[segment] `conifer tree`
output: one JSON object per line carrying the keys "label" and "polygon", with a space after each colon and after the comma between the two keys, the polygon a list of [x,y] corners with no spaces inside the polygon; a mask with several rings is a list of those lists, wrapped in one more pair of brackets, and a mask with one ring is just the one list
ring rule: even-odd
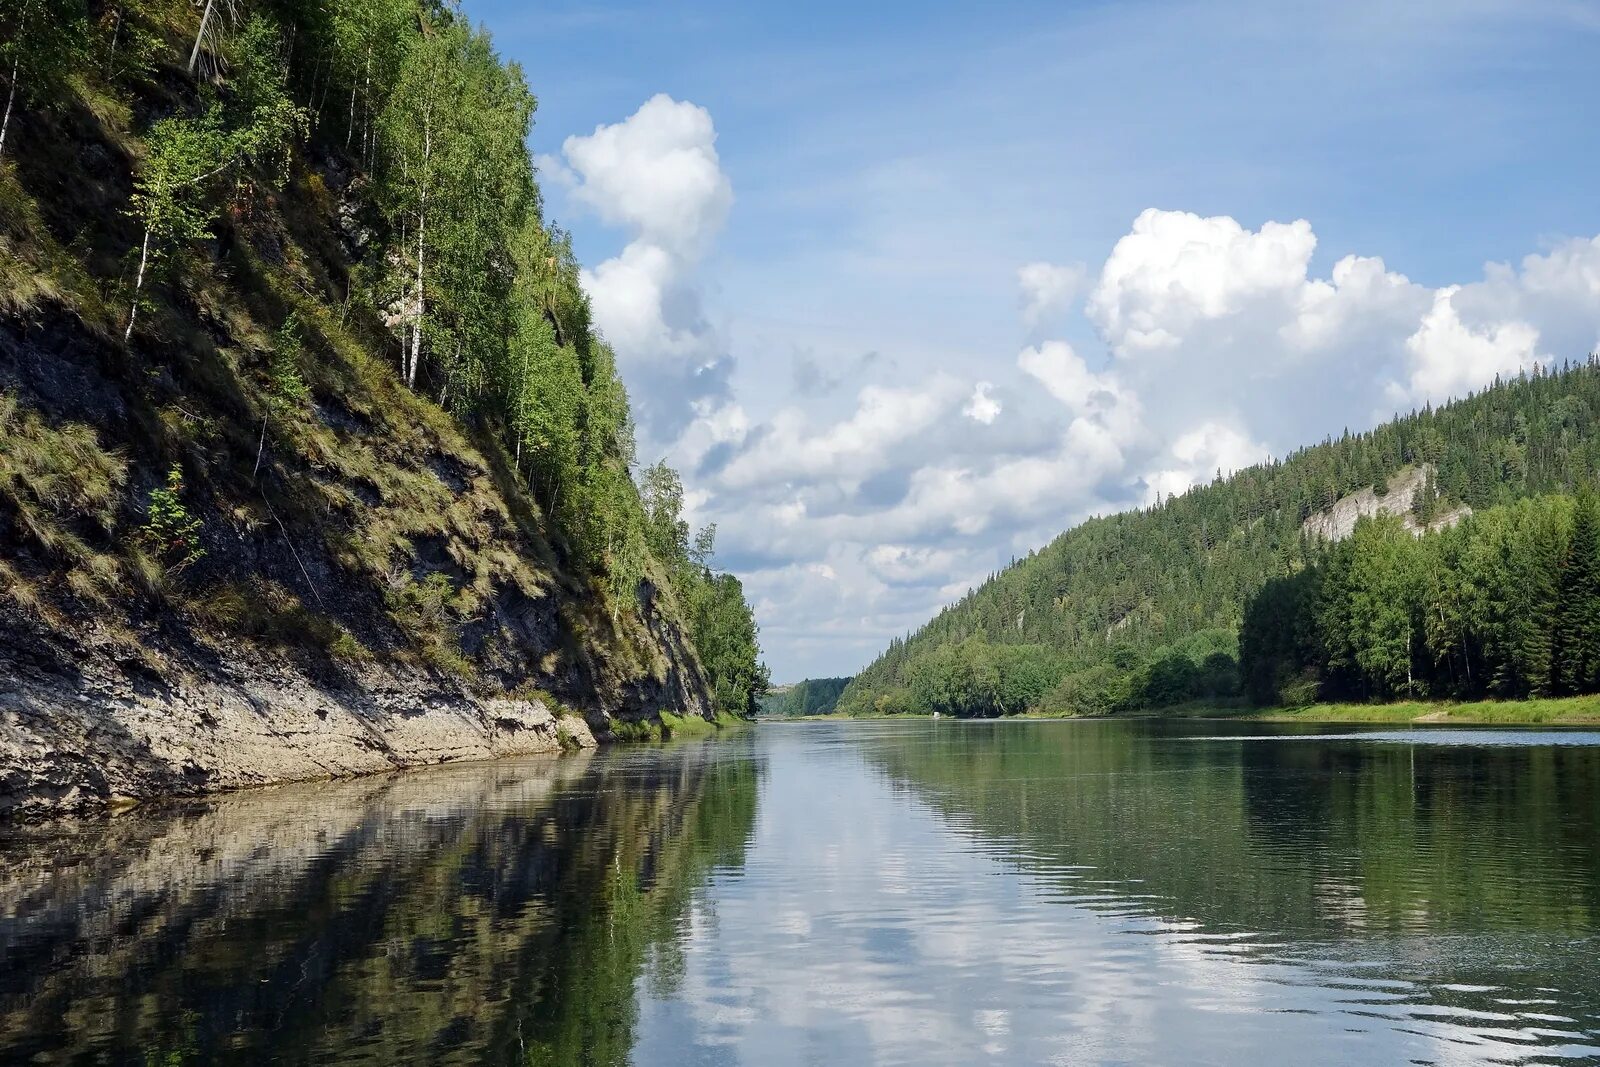
{"label": "conifer tree", "polygon": [[1586,492],[1579,497],[1575,510],[1572,531],[1561,576],[1557,621],[1558,642],[1557,688],[1565,693],[1594,692],[1600,667],[1600,521],[1593,496]]}

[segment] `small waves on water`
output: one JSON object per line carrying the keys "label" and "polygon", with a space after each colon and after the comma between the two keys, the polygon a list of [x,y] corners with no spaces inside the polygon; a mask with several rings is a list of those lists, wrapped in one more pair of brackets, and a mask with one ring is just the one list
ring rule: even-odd
{"label": "small waves on water", "polygon": [[866,724],[764,737],[769,775],[747,861],[737,878],[716,877],[678,949],[672,994],[642,1000],[638,1062],[737,1063],[979,1063],[1452,1064],[1600,1063],[1600,967],[1596,966],[1595,755],[1577,747],[1468,743],[1486,732],[1458,731],[1427,759],[1364,734],[1279,737],[1285,746],[1201,745],[1151,726],[967,728],[960,724]]}

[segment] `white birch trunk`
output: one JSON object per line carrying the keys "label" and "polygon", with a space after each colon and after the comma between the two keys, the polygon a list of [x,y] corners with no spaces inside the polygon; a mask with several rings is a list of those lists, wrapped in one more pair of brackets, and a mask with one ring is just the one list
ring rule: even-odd
{"label": "white birch trunk", "polygon": [[119,5],[116,11],[106,67],[106,73],[108,77],[112,76],[114,71],[116,50],[120,34],[120,28],[123,15],[122,9]]}
{"label": "white birch trunk", "polygon": [[188,65],[188,71],[192,76],[196,69],[199,57],[210,20],[214,12],[216,0],[207,0],[202,16],[192,52]]}
{"label": "white birch trunk", "polygon": [[131,305],[129,319],[125,334],[125,343],[129,342],[135,325],[139,298],[146,269],[151,239],[151,230],[147,227],[143,241],[140,261],[136,277],[135,291]]}
{"label": "white birch trunk", "polygon": [[371,76],[372,46],[369,41],[366,55],[365,72],[362,85],[362,99],[364,106],[363,138],[361,156],[364,161],[367,157],[368,145],[370,141],[372,122],[372,105],[370,88]]}
{"label": "white birch trunk", "polygon": [[431,108],[424,118],[424,152],[421,177],[422,183],[419,201],[417,268],[416,290],[417,306],[413,329],[411,358],[407,370],[408,386],[414,388],[420,362],[422,325],[425,313],[425,238],[429,184],[429,169],[431,158]]}
{"label": "white birch trunk", "polygon": [[3,158],[5,145],[17,90],[17,86],[20,70],[20,53],[14,60],[6,106],[3,120],[0,120],[0,158]]}

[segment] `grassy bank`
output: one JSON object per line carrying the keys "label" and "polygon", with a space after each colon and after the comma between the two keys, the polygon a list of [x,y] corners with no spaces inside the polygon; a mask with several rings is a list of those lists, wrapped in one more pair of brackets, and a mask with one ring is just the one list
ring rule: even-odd
{"label": "grassy bank", "polygon": [[1253,709],[1228,716],[1263,721],[1290,721],[1344,723],[1551,725],[1571,725],[1600,724],[1600,696],[1586,695],[1564,698],[1532,699],[1521,701],[1486,701],[1466,703],[1408,702],[1379,705],[1351,704],[1318,704],[1286,709]]}
{"label": "grassy bank", "polygon": [[[676,739],[709,736],[723,729],[748,725],[748,721],[724,712],[717,712],[714,723],[693,715],[680,716],[663,710],[660,715],[665,734],[665,739]],[[659,735],[634,738],[641,740],[663,740]]]}

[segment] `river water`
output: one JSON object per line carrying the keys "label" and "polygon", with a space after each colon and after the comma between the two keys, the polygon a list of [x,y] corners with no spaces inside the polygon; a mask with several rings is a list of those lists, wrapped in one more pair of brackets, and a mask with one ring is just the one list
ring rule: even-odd
{"label": "river water", "polygon": [[1355,1064],[1600,1063],[1600,732],[1471,730],[1357,731],[1189,722],[922,722],[767,724],[716,741],[444,768],[349,782],[274,788],[48,828],[0,828],[0,1063],[241,1063],[796,1064]]}

